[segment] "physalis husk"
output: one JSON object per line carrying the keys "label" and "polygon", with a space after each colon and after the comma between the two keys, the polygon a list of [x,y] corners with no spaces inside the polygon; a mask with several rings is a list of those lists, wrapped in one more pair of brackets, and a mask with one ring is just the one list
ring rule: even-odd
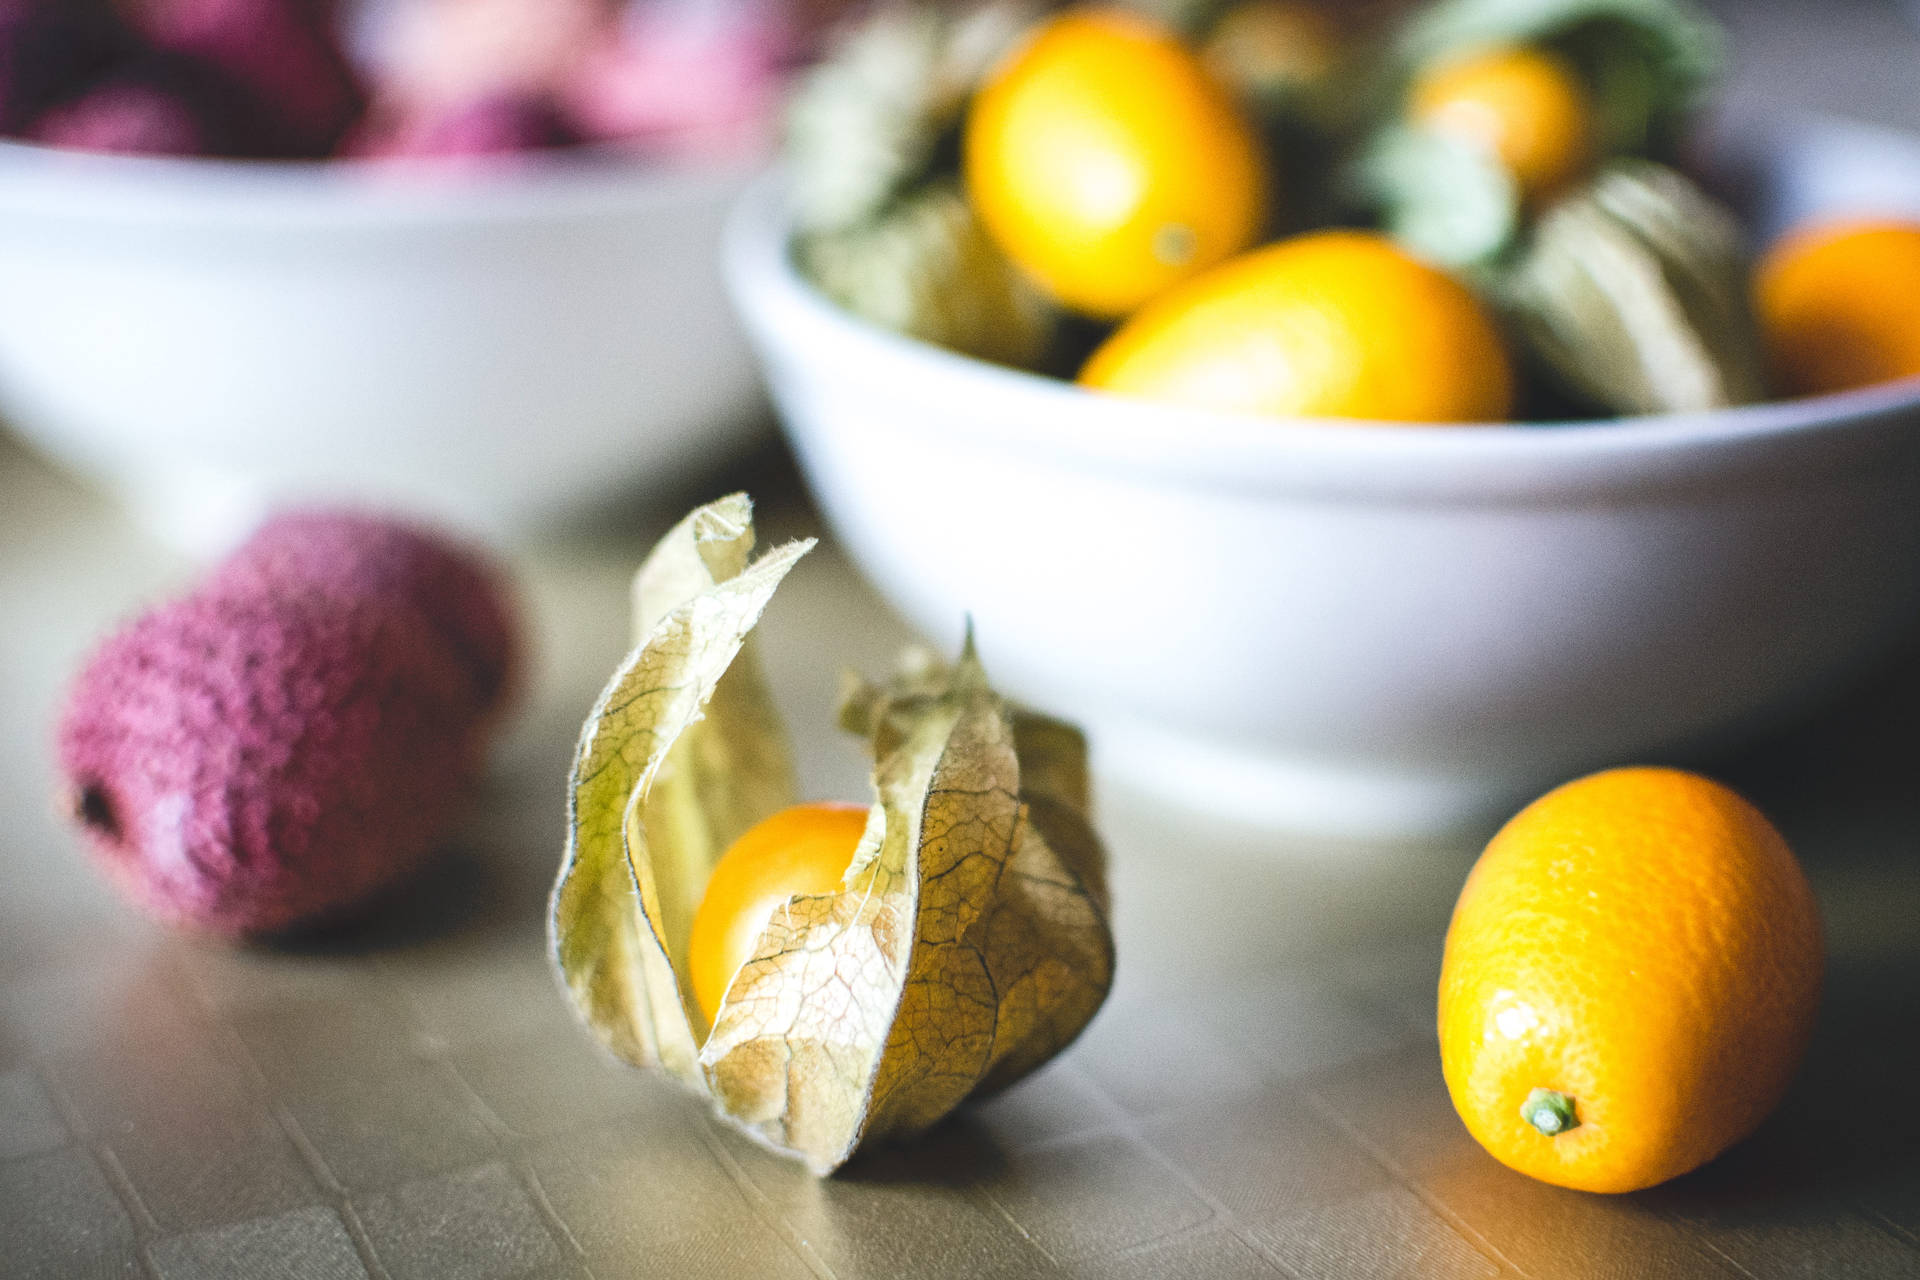
{"label": "physalis husk", "polygon": [[1048,1060],[1080,1032],[1104,1000],[1114,969],[1103,851],[1088,822],[1084,739],[1068,725],[1009,707],[989,686],[970,647],[952,667],[917,656],[888,684],[849,686],[841,720],[871,745],[874,798],[866,829],[839,892],[794,898],[773,916],[706,1029],[684,975],[690,924],[712,866],[739,834],[796,799],[789,750],[757,665],[750,634],[781,580],[812,544],[788,544],[752,561],[751,504],[740,494],[695,510],[657,545],[635,580],[639,640],[606,687],[585,724],[571,775],[571,831],[550,917],[553,955],[578,1013],[609,1049],[633,1064],[660,1067],[710,1098],[721,1115],[759,1140],[826,1174],[864,1142],[909,1135],[933,1125],[971,1095],[1005,1086]]}

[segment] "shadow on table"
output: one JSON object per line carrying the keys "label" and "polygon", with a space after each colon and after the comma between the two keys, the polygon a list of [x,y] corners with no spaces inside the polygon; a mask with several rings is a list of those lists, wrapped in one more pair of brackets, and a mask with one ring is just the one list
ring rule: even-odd
{"label": "shadow on table", "polygon": [[1780,824],[1799,854],[1811,863],[1874,861],[1886,857],[1888,841],[1909,849],[1920,843],[1920,787],[1914,784],[1920,768],[1920,633],[1911,641],[1814,709],[1742,749],[1720,753],[1708,769],[1750,797]]}
{"label": "shadow on table", "polygon": [[489,919],[497,920],[508,907],[497,864],[471,848],[455,846],[436,854],[430,864],[352,915],[251,943],[259,949],[291,956],[338,957],[405,950],[478,928]]}
{"label": "shadow on table", "polygon": [[1914,1077],[1920,1070],[1920,1026],[1911,1013],[1920,1006],[1920,967],[1910,963],[1899,971],[1878,964],[1842,965],[1830,972],[1819,1023],[1806,1063],[1778,1112],[1750,1139],[1698,1173],[1654,1194],[1662,1207],[1685,1214],[1768,1214],[1788,1202],[1855,1198],[1905,1186],[1920,1187],[1920,1110],[1911,1105]]}
{"label": "shadow on table", "polygon": [[923,1189],[957,1192],[983,1184],[1006,1172],[1007,1156],[992,1134],[978,1124],[963,1110],[909,1143],[884,1145],[861,1151],[833,1177],[835,1183],[873,1187],[911,1186]]}
{"label": "shadow on table", "polygon": [[1828,970],[1820,1017],[1806,1064],[1780,1110],[1753,1138],[1695,1175],[1651,1194],[1659,1204],[1678,1213],[1761,1219],[1807,1200],[1904,1197],[1905,1208],[1892,1215],[1910,1231],[1920,1224],[1920,1111],[1909,1103],[1920,1064],[1920,855],[1920,640],[1888,659],[1822,710],[1720,763],[1714,772],[1757,802],[1779,825],[1806,867],[1821,901],[1827,937]]}

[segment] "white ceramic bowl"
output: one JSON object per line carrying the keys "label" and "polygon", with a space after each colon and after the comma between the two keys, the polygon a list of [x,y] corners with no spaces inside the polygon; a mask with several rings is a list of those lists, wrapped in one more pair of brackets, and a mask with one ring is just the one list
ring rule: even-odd
{"label": "white ceramic bowl", "polygon": [[0,142],[0,416],[45,453],[112,487],[172,540],[213,547],[281,498],[346,495],[404,505],[492,535],[518,535],[651,482],[682,482],[764,427],[763,394],[721,288],[715,257],[725,208],[745,184],[737,172],[668,171],[612,160],[536,160],[512,170],[411,172],[365,163],[265,163],[102,157]]}
{"label": "white ceramic bowl", "polygon": [[[778,189],[762,186],[737,210],[726,253],[729,278],[805,471],[838,533],[872,579],[923,630],[952,643],[970,611],[989,670],[1018,697],[1085,722],[1105,768],[1213,808],[1302,828],[1372,834],[1438,833],[1590,768],[1642,759],[1746,728],[1820,691],[1896,640],[1920,612],[1920,382],[1725,412],[1548,428],[1402,426],[1253,420],[1094,396],[1060,382],[991,366],[883,332],[838,311],[792,269]],[[1773,215],[1796,217],[1815,193],[1774,183]]]}

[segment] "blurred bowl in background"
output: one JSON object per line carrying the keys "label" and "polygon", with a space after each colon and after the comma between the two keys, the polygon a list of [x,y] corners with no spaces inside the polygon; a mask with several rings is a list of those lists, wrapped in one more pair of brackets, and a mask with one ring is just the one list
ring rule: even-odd
{"label": "blurred bowl in background", "polygon": [[[879,330],[837,309],[795,272],[779,189],[762,184],[737,209],[728,237],[727,274],[805,472],[837,533],[872,579],[915,624],[950,645],[970,612],[988,669],[1018,697],[1086,724],[1102,769],[1212,809],[1296,829],[1375,835],[1430,835],[1484,821],[1506,804],[1586,770],[1672,752],[1753,727],[1814,697],[1899,640],[1920,613],[1920,381],[1729,411],[1551,427],[1359,425],[1230,417],[1092,395],[1066,383],[993,366]],[[1835,129],[1805,122],[1776,138],[1763,179],[1800,174],[1768,208],[1795,218],[1819,207],[1815,170],[1834,168]],[[1883,164],[1887,145],[1857,152]]]}
{"label": "blurred bowl in background", "polygon": [[677,485],[724,460],[765,428],[762,392],[720,286],[716,260],[723,211],[744,186],[739,170],[650,167],[612,156],[524,156],[499,166],[400,167],[356,162],[275,163],[98,156],[0,142],[0,418],[50,457],[107,486],[163,537],[195,551],[218,549],[278,500],[346,496],[401,506],[491,537],[521,537],[630,493]]}

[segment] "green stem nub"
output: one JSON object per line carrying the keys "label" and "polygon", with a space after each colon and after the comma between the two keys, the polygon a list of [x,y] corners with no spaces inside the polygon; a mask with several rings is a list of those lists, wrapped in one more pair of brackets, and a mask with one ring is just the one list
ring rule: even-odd
{"label": "green stem nub", "polygon": [[1544,1136],[1553,1137],[1580,1126],[1575,1099],[1559,1092],[1544,1088],[1535,1088],[1528,1094],[1521,1108],[1521,1116]]}

